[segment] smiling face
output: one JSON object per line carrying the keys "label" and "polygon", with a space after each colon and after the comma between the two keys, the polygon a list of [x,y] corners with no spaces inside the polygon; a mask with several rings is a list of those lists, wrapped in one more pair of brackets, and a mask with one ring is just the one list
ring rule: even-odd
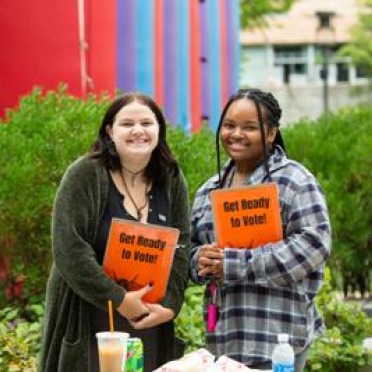
{"label": "smiling face", "polygon": [[[257,110],[254,102],[250,99],[242,98],[233,102],[228,109],[222,122],[220,133],[220,138],[223,146],[227,153],[235,162],[238,168],[248,171],[253,171],[263,159],[264,155],[264,151],[262,143],[260,125]],[[265,135],[269,148],[275,137],[276,128],[273,128],[264,123]],[[265,114],[263,111],[263,119],[265,122]]]}
{"label": "smiling face", "polygon": [[146,105],[138,101],[133,101],[122,108],[116,115],[112,126],[106,126],[107,132],[115,144],[116,149],[121,161],[148,161],[153,151],[158,144],[159,138],[159,124],[153,111]]}

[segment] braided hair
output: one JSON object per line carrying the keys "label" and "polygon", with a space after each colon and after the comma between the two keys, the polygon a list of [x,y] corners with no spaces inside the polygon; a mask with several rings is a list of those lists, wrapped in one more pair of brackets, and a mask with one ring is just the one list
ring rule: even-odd
{"label": "braided hair", "polygon": [[[272,93],[263,91],[259,89],[240,89],[230,97],[221,114],[216,134],[217,164],[219,179],[219,187],[222,188],[228,172],[225,173],[225,177],[221,178],[220,146],[220,140],[219,138],[221,127],[227,112],[232,103],[240,99],[248,99],[253,101],[257,110],[261,134],[262,144],[264,151],[264,164],[267,177],[271,180],[268,163],[269,151],[266,141],[266,137],[264,127],[264,122],[271,127],[279,128],[282,111],[277,100]],[[278,128],[272,145],[278,145],[286,152],[284,141]]]}

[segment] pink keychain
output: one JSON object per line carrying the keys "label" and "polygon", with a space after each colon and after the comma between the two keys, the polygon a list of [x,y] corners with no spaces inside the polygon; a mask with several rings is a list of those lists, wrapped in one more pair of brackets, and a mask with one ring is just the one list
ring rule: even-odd
{"label": "pink keychain", "polygon": [[214,280],[212,280],[209,285],[209,289],[211,294],[211,301],[208,305],[207,310],[207,328],[208,332],[214,332],[216,327],[218,312],[218,307],[216,302],[217,294],[217,286]]}
{"label": "pink keychain", "polygon": [[[218,289],[214,279],[211,275],[211,280],[209,284],[209,289],[211,297],[211,300],[207,307],[207,331],[210,332],[214,332],[216,327],[217,320],[218,314],[217,297],[217,293]],[[208,244],[212,244],[212,241],[209,235],[208,231],[206,231],[206,240]]]}

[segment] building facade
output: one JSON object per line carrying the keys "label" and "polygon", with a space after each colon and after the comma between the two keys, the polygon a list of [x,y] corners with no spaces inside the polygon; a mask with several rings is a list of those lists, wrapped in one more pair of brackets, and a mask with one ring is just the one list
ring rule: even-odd
{"label": "building facade", "polygon": [[[358,0],[298,0],[288,13],[267,17],[267,24],[266,28],[242,31],[240,36],[241,46],[241,58],[240,81],[241,86],[254,86],[273,91],[281,99],[284,113],[284,123],[290,123],[303,117],[316,118],[324,111],[324,90],[327,83],[329,107],[332,111],[346,105],[363,102],[370,97],[367,91],[357,97],[350,94],[355,86],[365,87],[368,81],[362,69],[351,65],[349,58],[340,56],[338,52],[350,39],[350,29],[357,21],[360,10]],[[321,23],[323,14],[328,15],[329,24],[325,27]],[[327,78],[326,84],[323,77],[326,70]],[[325,68],[325,57],[327,64]]]}

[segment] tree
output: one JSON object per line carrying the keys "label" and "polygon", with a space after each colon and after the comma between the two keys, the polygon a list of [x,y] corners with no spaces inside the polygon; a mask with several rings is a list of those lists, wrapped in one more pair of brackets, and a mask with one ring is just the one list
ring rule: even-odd
{"label": "tree", "polygon": [[363,0],[364,8],[363,6],[363,11],[359,16],[359,21],[351,30],[351,42],[341,49],[340,54],[342,55],[351,57],[353,64],[362,68],[365,73],[372,78],[372,7],[372,0]]}
{"label": "tree", "polygon": [[265,25],[264,19],[263,17],[267,14],[274,13],[278,13],[287,11],[296,0],[241,0],[241,27],[244,28],[250,27],[261,26]]}

